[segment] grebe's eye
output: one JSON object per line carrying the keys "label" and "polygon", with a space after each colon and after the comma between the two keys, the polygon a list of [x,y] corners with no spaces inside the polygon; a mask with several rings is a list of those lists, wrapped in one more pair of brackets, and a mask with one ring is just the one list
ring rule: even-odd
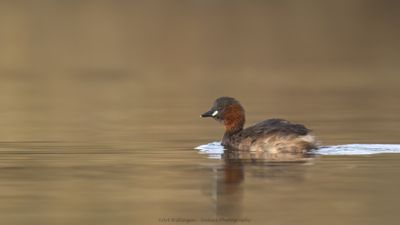
{"label": "grebe's eye", "polygon": [[212,114],[213,117],[217,115],[218,113],[217,109],[216,112],[215,110]]}

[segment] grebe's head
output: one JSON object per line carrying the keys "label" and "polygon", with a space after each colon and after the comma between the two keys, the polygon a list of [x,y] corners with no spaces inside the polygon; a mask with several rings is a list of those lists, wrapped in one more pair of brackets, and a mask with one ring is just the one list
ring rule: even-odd
{"label": "grebe's head", "polygon": [[235,99],[231,97],[220,97],[215,100],[210,110],[202,114],[201,117],[211,117],[220,122],[224,123],[227,132],[232,132],[239,131],[243,128],[245,121],[245,113],[243,108],[239,102]]}

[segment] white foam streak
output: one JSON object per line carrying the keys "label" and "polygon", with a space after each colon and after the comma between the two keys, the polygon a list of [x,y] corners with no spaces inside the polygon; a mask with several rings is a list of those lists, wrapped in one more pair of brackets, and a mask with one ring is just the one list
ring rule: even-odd
{"label": "white foam streak", "polygon": [[[400,144],[344,144],[346,145],[325,146],[315,151],[316,154],[325,155],[369,155],[373,154],[394,153],[400,153]],[[224,147],[222,146],[220,142],[212,142],[207,144],[201,145],[195,148],[201,154],[206,154],[209,158],[216,159],[220,159],[224,151]]]}

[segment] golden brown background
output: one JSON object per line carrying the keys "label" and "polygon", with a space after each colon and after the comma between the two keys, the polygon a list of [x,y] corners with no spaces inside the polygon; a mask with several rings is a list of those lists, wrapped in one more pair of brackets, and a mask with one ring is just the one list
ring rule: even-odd
{"label": "golden brown background", "polygon": [[[197,219],[197,224],[213,224],[198,221],[202,218],[229,217],[249,218],[252,224],[333,224],[398,224],[400,157],[396,154],[349,156],[320,156],[308,165],[272,166],[245,164],[233,169],[220,160],[210,159],[194,150],[196,146],[218,140],[223,131],[215,121],[198,119],[217,96],[230,95],[240,99],[247,111],[248,124],[270,117],[280,117],[306,124],[325,145],[356,143],[400,144],[400,90],[400,2],[387,0],[291,1],[225,0],[73,1],[1,1],[0,7],[0,216],[2,224],[162,224],[159,218],[180,217]],[[235,183],[225,183],[226,178],[231,171],[240,180]]]}

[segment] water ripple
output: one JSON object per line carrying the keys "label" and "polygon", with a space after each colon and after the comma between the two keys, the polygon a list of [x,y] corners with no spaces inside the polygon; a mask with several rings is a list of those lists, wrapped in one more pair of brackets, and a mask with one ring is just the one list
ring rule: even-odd
{"label": "water ripple", "polygon": [[[400,144],[346,144],[344,145],[324,146],[314,151],[315,154],[324,155],[366,155],[388,153],[400,153]],[[195,148],[201,154],[206,154],[210,158],[216,159],[220,159],[225,149],[220,142],[212,142],[207,144],[201,145]]]}

